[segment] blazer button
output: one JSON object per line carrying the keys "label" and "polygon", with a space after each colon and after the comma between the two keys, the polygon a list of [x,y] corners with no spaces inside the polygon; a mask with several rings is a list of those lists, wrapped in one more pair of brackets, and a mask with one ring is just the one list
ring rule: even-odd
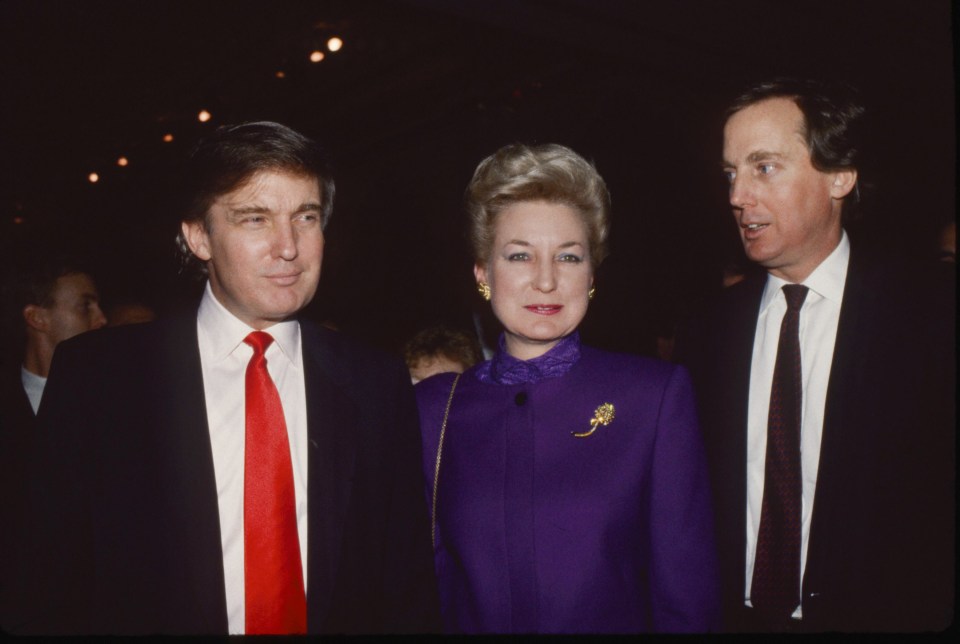
{"label": "blazer button", "polygon": [[521,392],[516,395],[515,400],[516,406],[522,406],[526,404],[528,397],[526,392]]}

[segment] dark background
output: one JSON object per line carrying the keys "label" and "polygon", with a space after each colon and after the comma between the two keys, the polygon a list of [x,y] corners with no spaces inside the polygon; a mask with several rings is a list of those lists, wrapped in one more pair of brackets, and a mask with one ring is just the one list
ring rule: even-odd
{"label": "dark background", "polygon": [[[810,76],[856,84],[870,110],[864,204],[869,216],[852,232],[885,251],[927,262],[938,226],[955,216],[955,128],[951,2],[947,0],[792,0],[674,0],[656,3],[623,0],[485,1],[205,1],[179,2],[0,0],[0,252],[4,265],[64,247],[89,260],[106,304],[135,296],[166,312],[193,302],[200,287],[179,274],[172,246],[179,218],[169,205],[176,188],[175,170],[197,138],[220,124],[275,119],[322,141],[336,157],[338,189],[319,295],[309,314],[390,350],[426,324],[442,321],[469,328],[471,311],[483,309],[475,292],[463,227],[462,192],[477,163],[500,146],[513,141],[564,143],[595,162],[613,197],[612,253],[598,276],[598,294],[583,328],[588,343],[650,354],[655,333],[719,286],[721,264],[740,255],[720,171],[722,108],[748,83],[780,75]],[[316,65],[307,58],[335,34],[345,47]],[[201,108],[214,115],[208,124],[196,120]],[[125,169],[115,165],[120,154],[131,160]]]}

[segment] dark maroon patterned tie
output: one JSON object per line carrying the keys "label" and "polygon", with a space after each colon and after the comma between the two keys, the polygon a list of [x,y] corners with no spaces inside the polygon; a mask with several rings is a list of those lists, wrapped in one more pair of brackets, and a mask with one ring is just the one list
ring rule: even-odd
{"label": "dark maroon patterned tie", "polygon": [[789,618],[800,603],[800,568],[802,487],[800,447],[802,392],[801,359],[799,339],[799,324],[800,310],[808,291],[807,287],[800,285],[785,285],[783,289],[788,308],[782,321],[770,399],[763,499],[750,599],[754,608],[773,618]]}

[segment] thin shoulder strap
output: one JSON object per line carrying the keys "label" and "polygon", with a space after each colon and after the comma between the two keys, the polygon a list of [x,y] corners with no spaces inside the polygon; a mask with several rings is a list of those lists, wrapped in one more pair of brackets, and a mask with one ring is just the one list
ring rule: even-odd
{"label": "thin shoulder strap", "polygon": [[439,475],[444,439],[450,411],[455,390],[461,374],[457,374],[453,381],[443,417],[436,458],[432,497],[431,524],[431,542],[434,548],[436,548],[436,520],[438,488]]}

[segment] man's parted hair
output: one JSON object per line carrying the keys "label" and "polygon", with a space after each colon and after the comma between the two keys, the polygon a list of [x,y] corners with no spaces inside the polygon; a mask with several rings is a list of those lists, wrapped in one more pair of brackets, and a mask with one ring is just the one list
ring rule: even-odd
{"label": "man's parted hair", "polygon": [[[785,98],[794,102],[804,116],[804,135],[812,164],[820,172],[834,172],[848,170],[859,170],[862,145],[862,118],[866,110],[859,100],[857,90],[849,85],[834,84],[808,79],[780,78],[755,85],[736,98],[726,110],[725,121],[743,109],[769,99]],[[845,218],[849,217],[848,210],[859,208],[859,175],[857,184],[845,201],[843,210]]]}
{"label": "man's parted hair", "polygon": [[[325,228],[332,214],[335,190],[330,161],[325,151],[315,142],[290,128],[275,122],[262,121],[235,125],[220,126],[215,132],[198,143],[189,156],[182,178],[181,220],[187,222],[203,221],[209,230],[208,211],[216,199],[238,188],[260,171],[279,171],[317,179],[321,195],[321,226]],[[177,247],[184,268],[198,270],[203,274],[207,273],[204,264],[193,255],[181,231],[177,237]]]}
{"label": "man's parted hair", "polygon": [[572,208],[583,220],[588,234],[590,257],[593,266],[597,267],[607,255],[607,239],[609,232],[610,197],[604,181],[592,164],[569,148],[556,144],[529,146],[521,144],[511,144],[500,149],[479,164],[466,190],[466,204],[469,220],[469,234],[475,261],[482,265],[486,264],[492,251],[497,214],[516,203],[538,201],[563,204]]}

